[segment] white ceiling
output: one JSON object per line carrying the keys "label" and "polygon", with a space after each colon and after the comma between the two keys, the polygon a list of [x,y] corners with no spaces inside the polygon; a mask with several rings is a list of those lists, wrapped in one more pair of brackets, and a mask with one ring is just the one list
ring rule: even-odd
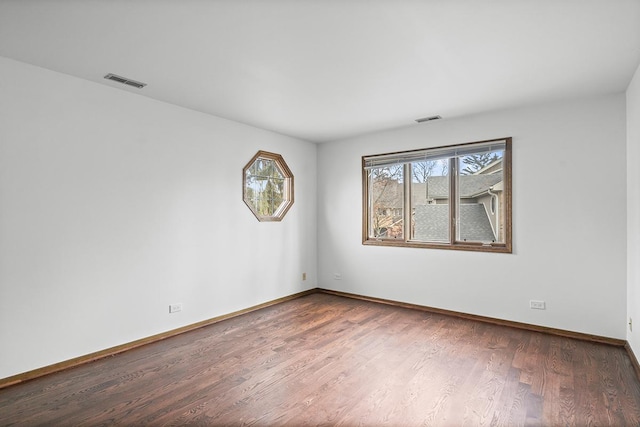
{"label": "white ceiling", "polygon": [[[559,99],[625,91],[640,60],[640,0],[253,0],[0,0],[0,55],[181,106],[315,142],[327,141],[384,129],[414,124],[414,119],[437,114],[447,118]],[[149,84],[140,90],[102,79],[110,72]]]}

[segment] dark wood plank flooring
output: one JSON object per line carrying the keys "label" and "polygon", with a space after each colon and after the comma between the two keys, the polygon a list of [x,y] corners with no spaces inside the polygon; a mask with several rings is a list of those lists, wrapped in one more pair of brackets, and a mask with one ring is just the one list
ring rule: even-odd
{"label": "dark wood plank flooring", "polygon": [[640,426],[640,385],[624,348],[571,339],[392,306],[318,293],[269,307],[114,356],[0,390],[0,425],[56,426],[133,425],[175,426],[182,425],[319,425],[530,426]]}

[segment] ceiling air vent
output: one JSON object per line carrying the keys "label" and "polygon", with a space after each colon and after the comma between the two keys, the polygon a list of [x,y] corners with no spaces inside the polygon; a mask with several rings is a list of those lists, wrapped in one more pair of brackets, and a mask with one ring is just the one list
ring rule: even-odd
{"label": "ceiling air vent", "polygon": [[433,116],[421,118],[414,120],[418,123],[442,119],[442,117],[438,115],[435,115]]}
{"label": "ceiling air vent", "polygon": [[134,80],[123,77],[110,73],[106,75],[105,74],[104,78],[110,80],[118,82],[127,85],[140,89],[146,86],[146,83],[139,82]]}

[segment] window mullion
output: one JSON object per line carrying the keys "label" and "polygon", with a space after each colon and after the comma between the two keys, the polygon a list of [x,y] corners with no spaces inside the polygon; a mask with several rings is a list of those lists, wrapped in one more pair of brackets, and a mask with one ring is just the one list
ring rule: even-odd
{"label": "window mullion", "polygon": [[411,204],[412,196],[412,188],[411,163],[406,163],[403,168],[404,185],[403,212],[403,219],[404,223],[403,230],[403,238],[406,243],[412,238],[412,208]]}
{"label": "window mullion", "polygon": [[458,191],[457,184],[458,166],[456,157],[451,157],[449,160],[449,213],[450,227],[449,244],[454,244],[457,239],[457,229],[459,222],[459,208],[457,200]]}

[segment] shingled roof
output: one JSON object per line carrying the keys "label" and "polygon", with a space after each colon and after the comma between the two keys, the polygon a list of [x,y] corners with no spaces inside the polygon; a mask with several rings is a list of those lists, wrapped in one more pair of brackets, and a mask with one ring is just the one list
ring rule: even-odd
{"label": "shingled roof", "polygon": [[[490,174],[488,175],[461,175],[459,178],[459,186],[460,196],[463,198],[473,197],[485,191],[489,188],[502,181],[502,174]],[[427,183],[413,183],[412,186],[413,191],[418,194],[426,194],[426,187],[428,184],[428,193],[430,198],[447,198],[449,193],[449,177],[443,176],[428,177]]]}
{"label": "shingled roof", "polygon": [[[423,241],[448,241],[448,235],[449,231],[448,223],[449,219],[448,212],[449,206],[445,204],[431,204],[429,205],[421,205],[415,207],[415,239]],[[492,227],[486,211],[483,204],[460,204],[460,231],[462,240],[485,242],[490,242],[495,240]]]}
{"label": "shingled roof", "polygon": [[421,205],[415,207],[415,234],[414,239],[422,241],[449,241],[449,229],[448,225],[449,217],[449,205],[441,204],[442,205],[433,204],[429,205]]}

